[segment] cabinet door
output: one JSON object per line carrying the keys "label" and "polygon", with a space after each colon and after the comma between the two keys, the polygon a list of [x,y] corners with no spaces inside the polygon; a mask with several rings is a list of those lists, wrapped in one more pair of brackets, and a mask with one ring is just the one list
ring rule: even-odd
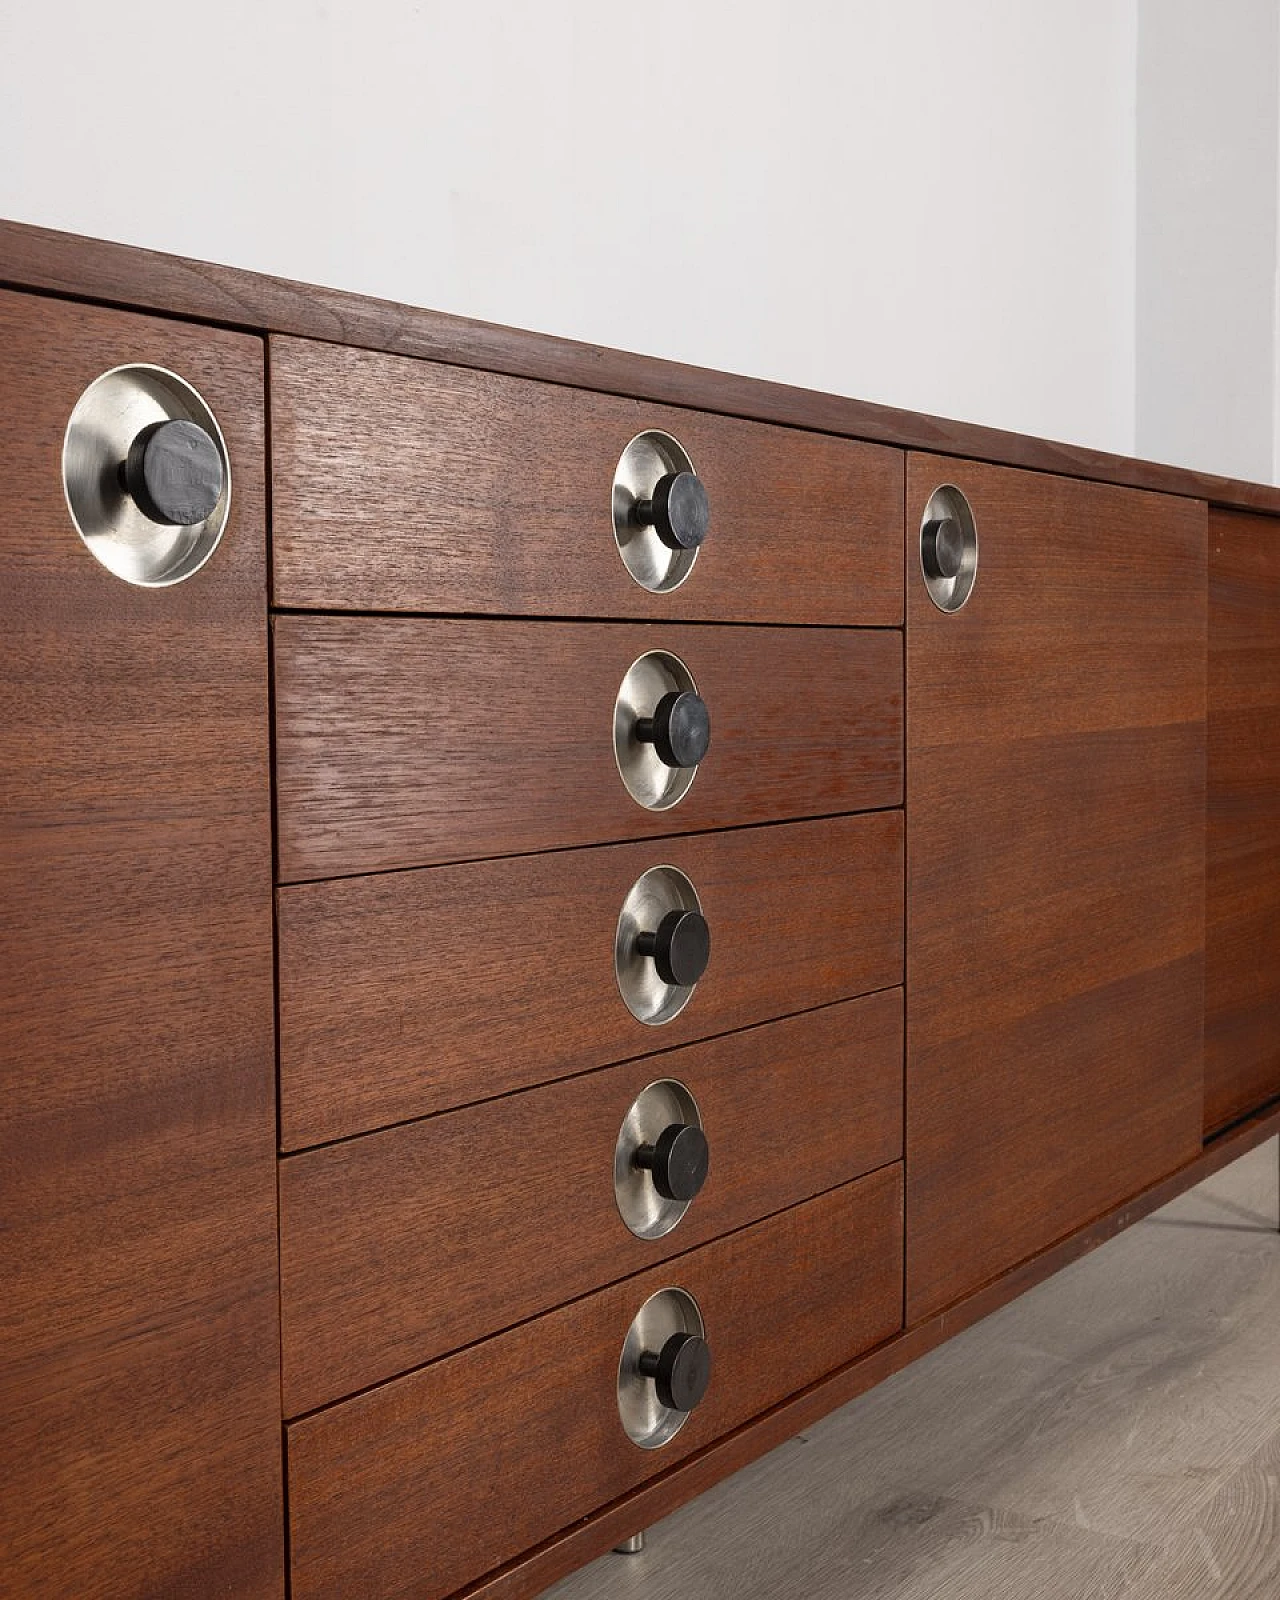
{"label": "cabinet door", "polygon": [[[933,1313],[1193,1157],[1200,1148],[1204,982],[1206,507],[1199,502],[938,458],[911,456],[907,470],[907,1322]],[[978,561],[973,589],[963,608],[947,613],[933,603],[921,572],[920,519],[935,490],[949,483],[964,493],[977,524]]]}
{"label": "cabinet door", "polygon": [[1216,510],[1210,514],[1209,596],[1207,946],[1205,1072],[1205,1130],[1213,1132],[1280,1096],[1280,735],[1280,519]]}
{"label": "cabinet door", "polygon": [[[283,1593],[274,1132],[271,870],[268,779],[262,344],[253,338],[21,294],[0,293],[0,384],[6,452],[0,479],[0,1241],[0,1591],[26,1597],[266,1597]],[[138,587],[99,565],[72,525],[62,483],[63,432],[83,390],[108,370],[138,363],[169,370],[193,385],[220,423],[233,478],[227,526],[207,566],[172,587]],[[90,428],[95,438],[134,415],[119,391]],[[113,456],[85,480],[121,510]]]}

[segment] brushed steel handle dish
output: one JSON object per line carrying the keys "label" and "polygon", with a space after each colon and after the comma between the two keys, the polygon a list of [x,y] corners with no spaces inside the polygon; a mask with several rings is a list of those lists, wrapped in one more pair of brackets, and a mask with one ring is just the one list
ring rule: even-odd
{"label": "brushed steel handle dish", "polygon": [[629,1438],[642,1449],[658,1449],[676,1435],[705,1396],[712,1377],[711,1354],[701,1313],[693,1296],[683,1289],[668,1286],[651,1295],[636,1314],[625,1337],[619,1361],[617,1379],[617,1400],[620,1421]]}
{"label": "brushed steel handle dish", "polygon": [[623,677],[615,699],[613,719],[613,748],[618,772],[631,797],[648,810],[665,811],[677,805],[688,792],[711,745],[711,715],[686,662],[667,650],[650,650],[632,662]]}
{"label": "brushed steel handle dish", "polygon": [[614,1148],[613,1177],[616,1204],[623,1223],[640,1239],[662,1238],[679,1224],[709,1176],[710,1148],[698,1105],[688,1086],[674,1079],[659,1079],[647,1085],[634,1099],[621,1123]]}
{"label": "brushed steel handle dish", "polygon": [[673,436],[660,430],[646,430],[630,440],[623,450],[614,472],[611,507],[614,538],[621,560],[634,581],[653,594],[673,592],[691,576],[699,551],[710,531],[711,503],[705,483],[700,479],[686,450]]}
{"label": "brushed steel handle dish", "polygon": [[967,498],[955,485],[943,484],[933,491],[923,513],[919,538],[920,567],[929,596],[938,609],[950,613],[958,612],[968,601],[973,590],[978,568],[978,539],[976,522]]}
{"label": "brushed steel handle dish", "polygon": [[156,366],[137,364],[110,369],[87,387],[73,408],[63,440],[62,483],[71,519],[86,548],[103,567],[126,582],[143,587],[167,587],[191,578],[213,556],[228,522],[231,500],[231,470],[226,445],[213,413],[198,392],[177,374]]}
{"label": "brushed steel handle dish", "polygon": [[676,868],[664,865],[648,869],[632,886],[624,900],[615,933],[615,978],[622,999],[637,1020],[655,1026],[671,1021],[687,1005],[707,969],[711,951],[711,933],[692,882]]}

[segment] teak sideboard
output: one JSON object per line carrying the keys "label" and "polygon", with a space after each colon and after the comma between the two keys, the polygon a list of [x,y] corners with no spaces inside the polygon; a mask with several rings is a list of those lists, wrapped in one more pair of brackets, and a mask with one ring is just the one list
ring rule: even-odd
{"label": "teak sideboard", "polygon": [[0,226],[0,370],[9,445],[0,479],[0,621],[3,625],[0,1243],[0,1593],[27,1597],[531,1597],[1280,1129],[1280,491],[642,358],[12,224]]}

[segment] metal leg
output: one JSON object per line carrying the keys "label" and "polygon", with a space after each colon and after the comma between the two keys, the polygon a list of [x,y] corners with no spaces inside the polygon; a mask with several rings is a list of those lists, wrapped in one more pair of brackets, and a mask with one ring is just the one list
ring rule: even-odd
{"label": "metal leg", "polygon": [[645,1535],[643,1530],[614,1547],[615,1553],[631,1555],[643,1552],[645,1545]]}

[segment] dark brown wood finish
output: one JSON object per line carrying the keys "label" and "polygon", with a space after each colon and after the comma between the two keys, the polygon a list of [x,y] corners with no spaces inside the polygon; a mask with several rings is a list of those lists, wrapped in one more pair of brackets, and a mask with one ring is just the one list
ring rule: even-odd
{"label": "dark brown wood finish", "polygon": [[[0,487],[0,615],[4,627],[0,797],[0,1054],[5,1066],[0,1111],[0,1435],[5,1479],[0,1501],[1,1589],[25,1596],[280,1596],[283,1591],[279,1409],[263,448],[263,349],[257,339],[8,293],[0,295],[0,379],[11,420]],[[196,384],[222,422],[235,475],[232,517],[220,549],[198,577],[167,590],[133,588],[97,565],[77,536],[64,503],[59,460],[66,421],[84,387],[106,370],[129,361],[162,364]]]}
{"label": "dark brown wood finish", "polygon": [[[292,1416],[371,1385],[902,1157],[902,995],[893,990],[388,1131],[288,1158],[280,1170],[284,1411]],[[635,1096],[657,1077],[677,1079],[694,1095],[711,1149],[710,1177],[675,1230],[658,1240],[639,1239],[621,1221],[613,1190],[614,1150],[621,1124]]]}
{"label": "dark brown wood finish", "polygon": [[[435,1600],[665,1469],[891,1334],[901,1325],[902,1170],[895,1165],[539,1319],[290,1427],[288,1440],[292,1579],[294,1600],[345,1599],[361,1593]],[[672,1442],[652,1453],[633,1445],[619,1425],[615,1387],[623,1340],[633,1316],[648,1296],[670,1283],[686,1289],[698,1302],[712,1350],[713,1376],[707,1396]]]}
{"label": "dark brown wood finish", "polygon": [[880,443],[1206,499],[1218,504],[1280,514],[1280,491],[1273,486],[1228,479],[1067,444],[594,346],[117,244],[9,222],[0,222],[0,282],[239,327],[323,340],[786,425]]}
{"label": "dark brown wood finish", "polygon": [[[902,453],[831,437],[434,363],[305,341],[271,340],[274,601],[278,606],[327,610],[495,613],[901,626],[903,603],[899,537],[903,491]],[[647,429],[665,430],[687,450],[710,496],[712,529],[682,587],[653,595],[630,577],[617,551],[611,517],[612,482],[620,454],[630,438]]]}
{"label": "dark brown wood finish", "polygon": [[[590,1429],[607,1424],[547,1390],[565,1377],[533,1333],[628,1287],[624,1283],[295,1425],[301,1572],[323,1593],[440,1593],[421,1576],[441,1550],[484,1600],[517,1600],[674,1507],[1275,1132],[1280,1112],[1260,1113],[1199,1151],[1203,980],[1209,1001],[1203,1125],[1218,1129],[1278,1092],[1270,953],[1274,584],[1269,563],[1280,489],[1241,484],[0,223],[0,281],[309,340],[334,339],[414,358],[410,387],[476,398],[489,497],[502,486],[503,455],[535,430],[498,403],[535,379],[549,411],[570,419],[656,415],[662,405],[730,443],[730,497],[802,449],[830,504],[835,459],[888,460],[843,438],[1001,461],[1065,479],[916,457],[907,498],[910,750],[909,1209],[913,1327],[864,1356],[830,1351],[800,1393],[718,1422],[711,1410],[618,1488],[602,1433],[589,1434],[575,1510],[552,1505],[565,1477],[526,1468],[530,1412],[562,1453],[565,1415]],[[53,300],[0,294],[0,368],[22,424],[0,485],[0,614],[6,619],[5,924],[3,1261],[9,1295],[0,1319],[0,1435],[9,1465],[0,1528],[5,1575],[25,1594],[281,1595],[279,1410],[271,1181],[270,997],[264,712],[260,342]],[[378,1206],[358,1227],[368,1285],[412,1207],[394,1185],[403,1140],[426,1173],[446,1131],[464,1161],[533,1102],[590,1120],[577,1091],[735,1052],[757,1033],[687,1042],[901,979],[900,815],[882,814],[282,888],[285,1138],[303,1144],[497,1095],[510,1098],[285,1161],[283,1171],[330,1177],[309,1260],[333,1261],[315,1336],[338,1341],[342,1206],[360,1203],[346,1160],[368,1156]],[[57,489],[57,454],[68,403],[97,370],[134,358],[175,366],[214,401],[236,461],[236,518],[224,549],[197,582],[159,593],[130,590],[99,570],[76,542]],[[618,901],[637,871],[686,849],[716,933],[712,969],[685,1015],[663,1030],[635,1025],[616,1000],[609,957]],[[281,496],[282,532],[339,554],[339,530],[307,475],[317,454],[374,504],[389,472],[418,470],[358,414],[359,453],[313,415]],[[584,614],[826,622],[810,578],[777,567],[774,581],[719,612],[698,596],[712,543],[689,587],[652,603],[604,560],[579,595]],[[913,533],[925,492],[946,477],[975,498],[984,545],[977,593],[959,619],[934,614],[920,588]],[[1273,514],[1214,518],[1210,554],[1208,951],[1203,930],[1204,681],[1204,509],[1065,480],[1092,476]],[[827,1218],[778,1248],[824,1274],[807,1339],[848,1336],[835,1276],[859,1229]],[[766,1338],[761,1384],[788,1343],[784,1270],[731,1257],[742,1327]],[[407,602],[387,578],[415,547],[398,522],[358,533],[383,567],[361,605],[461,608],[465,589],[425,582]],[[474,610],[554,610],[520,546],[503,596],[481,595]],[[428,528],[458,527],[500,583],[499,544],[460,493]],[[833,1194],[648,1272],[632,1289],[827,1205]],[[309,345],[305,370],[406,371],[392,357],[341,356]],[[475,1365],[491,1350],[497,1436],[474,1430]],[[468,1286],[478,1304],[498,1298],[486,1260],[505,1232],[493,1222]],[[541,518],[572,544],[581,479]],[[656,1048],[659,1055],[526,1094],[509,1091]],[[893,1001],[882,995],[757,1030],[799,1029]],[[399,1317],[415,1314],[410,1246],[400,1244]],[[694,1244],[712,1189],[658,1253]],[[523,1525],[485,1502],[517,1481]],[[616,563],[604,504],[592,554]],[[440,1438],[461,1462],[441,1496]],[[786,1309],[760,1327],[760,1286]],[[363,1453],[371,1417],[391,1454]],[[763,573],[786,540],[764,529]]]}
{"label": "dark brown wood finish", "polygon": [[1260,517],[1214,511],[1209,518],[1208,829],[1204,1124],[1207,1131],[1218,1129],[1280,1093],[1280,523]]}
{"label": "dark brown wood finish", "polygon": [[[292,887],[278,891],[281,1120],[286,1150],[329,1141],[882,988],[902,982],[902,815],[884,813]],[[711,964],[683,1012],[663,1026],[648,1026],[634,1019],[617,992],[613,952],[618,915],[627,892],[644,870],[672,864],[693,881],[712,932]]]}
{"label": "dark brown wood finish", "polygon": [[[279,875],[287,882],[898,805],[902,795],[902,640],[893,632],[287,616],[275,618],[276,753]],[[712,743],[686,796],[668,811],[648,811],[629,795],[619,775],[613,740],[615,696],[631,663],[652,649],[672,653],[687,665],[711,713]]]}
{"label": "dark brown wood finish", "polygon": [[[928,1316],[1189,1159],[1200,1144],[1204,934],[1205,506],[1192,502],[915,456],[908,460],[907,1320]],[[932,490],[946,480],[963,489],[978,521],[981,560],[971,601],[955,615],[935,609],[920,578],[915,527]]]}
{"label": "dark brown wood finish", "polygon": [[671,1512],[992,1313],[1174,1199],[1280,1131],[1280,1108],[1274,1108],[1237,1126],[1207,1146],[1194,1160],[935,1316],[913,1326],[712,1445],[594,1515],[581,1520],[514,1561],[506,1569],[465,1589],[466,1600],[533,1600],[558,1579],[605,1552],[640,1529],[649,1528]]}

